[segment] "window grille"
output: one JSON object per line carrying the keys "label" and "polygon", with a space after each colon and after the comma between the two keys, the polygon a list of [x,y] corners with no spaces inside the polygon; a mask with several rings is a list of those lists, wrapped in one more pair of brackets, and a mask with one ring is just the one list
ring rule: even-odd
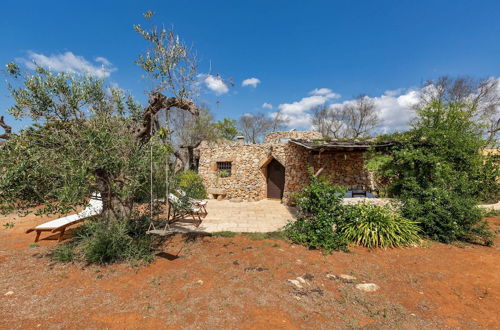
{"label": "window grille", "polygon": [[232,176],[231,175],[232,163],[230,162],[217,162],[217,172],[223,176],[224,177]]}

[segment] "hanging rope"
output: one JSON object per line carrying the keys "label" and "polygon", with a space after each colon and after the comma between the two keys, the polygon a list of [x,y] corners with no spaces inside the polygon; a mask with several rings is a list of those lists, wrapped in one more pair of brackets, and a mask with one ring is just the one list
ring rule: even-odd
{"label": "hanging rope", "polygon": [[[154,168],[153,163],[153,127],[154,122],[155,124],[156,114],[155,118],[151,118],[150,137],[151,135],[150,142],[150,224],[147,233],[150,234],[154,234],[162,236],[168,235],[172,233],[169,227],[170,215],[169,197],[170,189],[170,182],[169,159],[169,155],[167,155],[165,162],[165,204],[167,208],[167,218],[163,229],[157,229],[154,223],[154,215],[153,211],[154,203],[153,178],[153,172]],[[166,119],[165,127],[166,129],[166,136],[165,143],[169,146],[171,142],[170,135],[169,123],[170,119],[168,109],[165,113]]]}

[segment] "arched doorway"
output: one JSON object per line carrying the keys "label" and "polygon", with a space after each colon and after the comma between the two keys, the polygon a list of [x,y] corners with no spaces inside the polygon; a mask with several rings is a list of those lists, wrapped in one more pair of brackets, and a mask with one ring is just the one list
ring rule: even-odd
{"label": "arched doorway", "polygon": [[273,160],[267,165],[267,198],[282,199],[283,195],[284,188],[285,182],[285,170],[284,166],[275,159],[271,159]]}

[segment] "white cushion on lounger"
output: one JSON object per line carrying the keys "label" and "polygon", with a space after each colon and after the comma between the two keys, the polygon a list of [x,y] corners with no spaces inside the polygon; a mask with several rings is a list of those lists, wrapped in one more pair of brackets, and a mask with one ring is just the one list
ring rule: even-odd
{"label": "white cushion on lounger", "polygon": [[98,215],[102,212],[103,206],[102,201],[97,199],[91,199],[88,206],[82,211],[76,214],[67,216],[50,221],[42,224],[35,227],[35,229],[54,229],[71,223],[76,221]]}

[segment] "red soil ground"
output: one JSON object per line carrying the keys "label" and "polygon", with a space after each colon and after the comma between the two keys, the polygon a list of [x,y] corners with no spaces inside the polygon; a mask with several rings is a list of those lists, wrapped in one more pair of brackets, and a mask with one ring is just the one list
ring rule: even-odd
{"label": "red soil ground", "polygon": [[[434,329],[438,328],[491,329],[499,328],[500,302],[500,263],[498,246],[446,245],[427,241],[419,248],[395,249],[370,251],[363,248],[354,248],[351,253],[336,253],[326,255],[278,240],[256,240],[249,236],[191,238],[179,235],[164,243],[163,250],[152,264],[136,267],[126,264],[118,264],[100,267],[78,263],[61,264],[52,261],[46,256],[57,243],[54,237],[40,241],[36,247],[30,246],[35,234],[24,235],[25,229],[44,220],[28,217],[15,220],[14,228],[0,227],[0,328],[11,329],[113,328],[162,329],[194,328],[211,329],[312,329],[353,328]],[[378,292],[366,293],[355,289],[354,284],[328,278],[327,274],[349,274],[355,276],[358,282],[375,283],[381,287]],[[306,281],[301,290],[287,280],[304,277]],[[500,218],[489,218],[495,230],[500,229]],[[0,217],[0,226],[13,219]]]}

